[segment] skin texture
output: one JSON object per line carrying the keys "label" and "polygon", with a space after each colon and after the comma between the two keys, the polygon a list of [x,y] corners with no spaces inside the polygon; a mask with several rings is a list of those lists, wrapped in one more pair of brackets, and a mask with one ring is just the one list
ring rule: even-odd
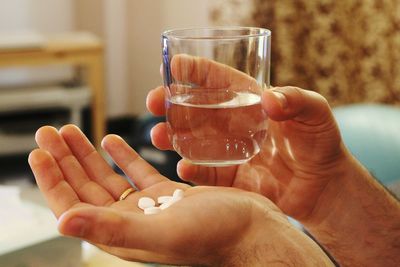
{"label": "skin texture", "polygon": [[[193,187],[171,181],[161,175],[143,159],[118,136],[109,135],[104,138],[102,146],[127,175],[134,181],[140,191],[133,192],[123,201],[118,200],[121,193],[130,187],[127,181],[121,176],[115,173],[78,128],[72,125],[68,125],[58,130],[48,125],[37,130],[36,139],[40,148],[32,151],[29,157],[29,163],[34,173],[39,187],[59,222],[59,230],[62,234],[84,239],[96,245],[107,252],[128,260],[186,265],[213,266],[281,266],[286,264],[331,266],[331,262],[313,241],[289,223],[285,215],[270,201],[261,195],[233,188],[199,186]],[[136,206],[140,197],[147,196],[155,199],[161,195],[171,195],[176,188],[184,189],[184,198],[167,209],[156,215],[146,215]]]}
{"label": "skin texture", "polygon": [[[180,177],[199,185],[194,187],[170,181],[157,172],[120,138],[114,135],[105,136],[102,147],[141,191],[130,194],[126,200],[118,201],[120,194],[129,187],[129,183],[113,171],[78,128],[68,125],[59,130],[47,126],[38,130],[35,138],[40,148],[30,153],[29,162],[41,190],[59,221],[59,231],[64,234],[88,240],[108,252],[125,259],[173,264],[211,266],[330,266],[331,262],[312,240],[288,223],[284,214],[288,214],[303,223],[314,236],[335,258],[343,266],[399,266],[400,214],[399,203],[354,159],[342,143],[339,131],[328,104],[323,97],[313,92],[293,87],[282,87],[264,91],[261,104],[269,116],[268,134],[259,154],[247,163],[239,166],[212,168],[193,166],[182,160],[177,166]],[[206,88],[235,88],[236,84],[255,85],[253,80],[222,65],[202,59],[184,56],[173,59],[172,74],[186,82],[192,81]],[[184,190],[184,198],[159,214],[146,216],[136,207],[139,197],[171,194],[177,187]],[[165,115],[164,88],[160,87],[150,91],[147,100],[148,109],[156,115]],[[172,149],[165,122],[154,127],[151,133],[153,144],[160,149]],[[185,76],[180,74],[180,68],[186,68]]]}
{"label": "skin texture", "polygon": [[[269,117],[269,125],[268,134],[260,153],[247,163],[238,166],[217,168],[195,166],[184,160],[178,162],[177,171],[182,179],[200,185],[208,185],[234,187],[258,193],[265,196],[275,203],[282,211],[303,223],[319,242],[326,247],[342,266],[398,266],[400,262],[400,206],[398,201],[386,191],[350,153],[342,142],[339,130],[327,101],[319,94],[298,88],[286,86],[263,91],[262,104]],[[193,80],[205,88],[220,88],[221,84],[229,88],[231,83],[245,83],[243,79],[250,81],[249,77],[224,74],[224,83],[215,83],[222,67],[214,62],[187,56],[177,56],[172,67],[173,74],[179,80],[180,72],[191,73],[191,77],[185,76],[185,82]],[[165,115],[165,90],[162,86],[150,91],[147,98],[147,107],[155,115]],[[173,149],[168,134],[166,123],[160,123],[153,128],[151,135],[153,144],[160,149]]]}
{"label": "skin texture", "polygon": [[[330,179],[339,175],[338,164],[346,157],[346,150],[342,143],[339,131],[328,104],[324,98],[317,93],[292,87],[285,87],[272,90],[265,90],[262,97],[262,104],[270,119],[267,137],[259,154],[246,164],[222,168],[214,168],[194,166],[183,160],[178,165],[178,173],[182,179],[203,185],[232,186],[259,193],[266,196],[278,205],[285,213],[298,219],[306,218],[312,213],[315,202],[328,183]],[[224,65],[198,58],[185,56],[175,57],[171,65],[172,71],[178,80],[183,76],[185,82],[191,81],[205,88],[226,88],[234,90],[236,84],[252,84],[252,78],[242,74],[230,73]],[[147,100],[148,109],[155,115],[164,115],[164,87],[158,87],[149,93]],[[160,123],[154,127],[151,133],[153,144],[160,149],[173,149],[167,133],[167,123]],[[184,73],[191,73],[191,77],[179,74],[180,66],[185,66]],[[222,77],[223,82],[213,76],[221,77],[221,73],[225,73]],[[238,120],[238,124],[244,123]]]}

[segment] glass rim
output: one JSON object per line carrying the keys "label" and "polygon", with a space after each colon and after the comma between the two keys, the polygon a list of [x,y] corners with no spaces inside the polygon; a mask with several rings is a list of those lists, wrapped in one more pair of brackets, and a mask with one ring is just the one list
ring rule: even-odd
{"label": "glass rim", "polygon": [[[197,27],[181,28],[177,28],[166,30],[162,33],[162,38],[170,38],[184,40],[208,40],[239,39],[243,39],[257,37],[265,37],[271,36],[271,32],[269,29],[258,27],[236,26],[212,26],[210,27]],[[195,36],[195,34],[192,35],[182,36],[176,34],[180,32],[189,31],[194,33],[200,31],[208,31],[206,30],[213,31],[224,31],[247,30],[250,32],[251,30],[255,30],[259,31],[255,33],[241,34],[236,35],[206,36]]]}

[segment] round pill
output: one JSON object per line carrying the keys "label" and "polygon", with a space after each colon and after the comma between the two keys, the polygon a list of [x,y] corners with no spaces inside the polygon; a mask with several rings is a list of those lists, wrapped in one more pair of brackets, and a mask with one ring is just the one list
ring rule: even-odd
{"label": "round pill", "polygon": [[148,207],[150,208],[145,208],[144,210],[144,214],[147,215],[157,214],[157,213],[161,212],[161,208],[157,207]]}
{"label": "round pill", "polygon": [[172,196],[161,196],[157,198],[157,200],[158,204],[162,204],[167,202],[171,200],[172,198]]}
{"label": "round pill", "polygon": [[138,202],[138,206],[140,209],[145,210],[146,208],[150,208],[155,206],[155,202],[152,198],[146,197],[141,197]]}

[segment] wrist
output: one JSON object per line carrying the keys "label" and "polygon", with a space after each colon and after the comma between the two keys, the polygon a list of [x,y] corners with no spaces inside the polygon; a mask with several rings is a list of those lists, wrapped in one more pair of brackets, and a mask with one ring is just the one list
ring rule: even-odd
{"label": "wrist", "polygon": [[334,162],[335,168],[331,170],[329,181],[325,186],[325,187],[318,198],[311,213],[305,218],[299,221],[304,225],[311,228],[320,226],[322,222],[332,217],[332,213],[336,207],[341,207],[344,205],[348,205],[349,198],[352,197],[350,193],[356,185],[355,186],[356,181],[355,176],[360,176],[360,168],[362,168],[350,153],[348,150],[344,149],[341,158]]}
{"label": "wrist", "polygon": [[222,256],[221,266],[280,266],[284,265],[297,266],[333,266],[332,262],[317,244],[302,232],[296,228],[289,222],[284,214],[269,201],[265,199],[265,203],[257,203],[253,208],[251,224],[235,245],[231,247],[229,251]]}
{"label": "wrist", "polygon": [[301,221],[304,225],[314,236],[338,261],[342,266],[394,266],[395,257],[398,244],[400,221],[400,213],[399,204],[372,176],[348,151],[345,158],[338,166],[337,177],[331,180],[321,195],[311,215],[306,221]]}

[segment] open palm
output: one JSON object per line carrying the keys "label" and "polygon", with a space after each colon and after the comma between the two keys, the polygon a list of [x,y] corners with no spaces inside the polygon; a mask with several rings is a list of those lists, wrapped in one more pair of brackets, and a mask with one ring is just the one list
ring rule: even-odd
{"label": "open palm", "polygon": [[[119,201],[119,196],[131,185],[121,176],[117,175],[77,127],[70,125],[63,127],[60,131],[48,126],[40,128],[35,136],[40,148],[30,154],[29,161],[39,186],[55,216],[59,219],[59,230],[64,234],[85,239],[110,253],[125,259],[149,262],[159,262],[173,264],[185,264],[218,262],[219,253],[233,253],[235,245],[243,242],[242,235],[247,235],[253,223],[259,221],[254,216],[254,206],[248,204],[258,200],[269,214],[275,214],[274,219],[286,224],[284,217],[274,205],[262,197],[232,188],[210,187],[191,187],[185,184],[173,182],[162,176],[120,138],[114,135],[107,136],[103,141],[104,148],[127,175],[132,178],[139,190],[129,195],[125,200]],[[145,196],[155,199],[162,195],[171,195],[176,188],[184,189],[184,198],[159,214],[151,215],[144,215],[137,205],[139,198]],[[229,225],[225,222],[236,222]]]}

